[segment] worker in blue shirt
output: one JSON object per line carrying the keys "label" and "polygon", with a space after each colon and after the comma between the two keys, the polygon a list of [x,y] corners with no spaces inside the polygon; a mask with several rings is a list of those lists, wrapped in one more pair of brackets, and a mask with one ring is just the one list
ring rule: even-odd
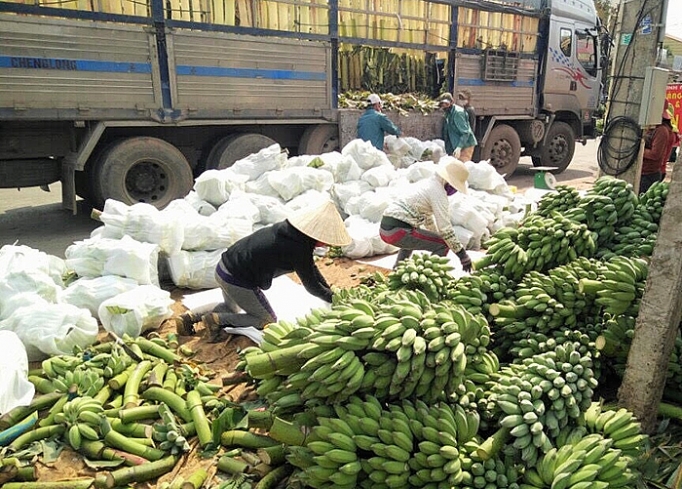
{"label": "worker in blue shirt", "polygon": [[358,121],[357,127],[358,137],[365,141],[369,141],[376,148],[380,150],[384,150],[384,135],[387,133],[400,137],[401,133],[400,129],[382,112],[382,102],[380,98],[377,94],[370,94],[367,101],[369,105],[365,112]]}

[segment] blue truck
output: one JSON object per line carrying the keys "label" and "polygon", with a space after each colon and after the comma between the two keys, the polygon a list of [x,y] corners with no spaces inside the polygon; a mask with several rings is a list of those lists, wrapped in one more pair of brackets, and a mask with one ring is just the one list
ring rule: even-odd
{"label": "blue truck", "polygon": [[357,70],[366,73],[367,60],[348,58],[353,47],[361,46],[422,57],[422,64],[431,76],[427,92],[468,88],[473,94],[481,158],[490,159],[500,172],[511,176],[521,155],[532,156],[534,164],[567,168],[577,140],[593,137],[601,90],[603,31],[591,0],[430,0],[37,0],[31,3],[0,1],[0,188],[19,188],[61,182],[63,207],[75,211],[77,195],[98,206],[109,197],[128,203],[147,202],[161,208],[190,191],[195,177],[205,170],[225,168],[241,158],[277,142],[292,154],[317,154],[338,149],[351,121],[338,106],[339,91],[362,83]]}

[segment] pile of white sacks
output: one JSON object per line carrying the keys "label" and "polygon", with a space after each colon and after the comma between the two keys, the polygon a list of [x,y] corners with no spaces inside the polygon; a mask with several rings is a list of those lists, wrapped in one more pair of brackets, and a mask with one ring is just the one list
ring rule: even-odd
{"label": "pile of white sacks", "polygon": [[[386,206],[410,184],[434,174],[435,164],[430,161],[418,161],[425,150],[444,146],[441,140],[422,142],[413,138],[389,138],[387,154],[360,140],[353,140],[340,152],[290,157],[276,144],[237,162],[226,170],[208,170],[197,178],[193,191],[186,198],[175,200],[162,211],[148,204],[127,205],[113,200],[107,201],[99,217],[103,225],[94,230],[91,237],[68,246],[64,260],[24,246],[5,246],[0,249],[0,330],[15,331],[26,347],[29,360],[72,351],[74,346],[86,347],[95,341],[99,324],[118,335],[136,336],[158,325],[172,314],[170,293],[159,286],[159,270],[167,271],[175,286],[192,289],[210,289],[215,287],[214,270],[222,252],[237,240],[264,226],[283,220],[293,211],[315,205],[323,199],[334,199],[354,242],[341,250],[350,258],[357,259],[397,251],[379,239],[379,222]],[[515,195],[490,164],[468,162],[470,194],[450,196],[452,222],[461,241],[469,249],[478,249],[482,240],[499,228],[520,221],[527,203],[525,199]]]}

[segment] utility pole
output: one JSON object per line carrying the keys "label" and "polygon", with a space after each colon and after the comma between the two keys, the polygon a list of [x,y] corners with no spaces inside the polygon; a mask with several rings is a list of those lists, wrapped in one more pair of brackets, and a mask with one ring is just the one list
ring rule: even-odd
{"label": "utility pole", "polygon": [[614,34],[615,52],[614,60],[612,65],[607,117],[605,129],[612,128],[606,135],[607,140],[602,139],[600,150],[601,174],[615,175],[632,184],[638,191],[642,162],[643,143],[639,131],[639,116],[643,93],[646,68],[656,65],[657,53],[664,36],[664,0],[621,0],[619,8],[616,30]]}

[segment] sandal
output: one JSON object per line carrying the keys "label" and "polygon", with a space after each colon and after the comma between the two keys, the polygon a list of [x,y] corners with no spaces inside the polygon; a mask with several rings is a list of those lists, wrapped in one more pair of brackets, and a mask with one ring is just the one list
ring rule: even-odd
{"label": "sandal", "polygon": [[223,330],[226,325],[220,323],[219,314],[215,313],[210,313],[202,316],[202,321],[204,325],[208,332],[208,343],[216,343],[221,342],[226,340],[230,335]]}

